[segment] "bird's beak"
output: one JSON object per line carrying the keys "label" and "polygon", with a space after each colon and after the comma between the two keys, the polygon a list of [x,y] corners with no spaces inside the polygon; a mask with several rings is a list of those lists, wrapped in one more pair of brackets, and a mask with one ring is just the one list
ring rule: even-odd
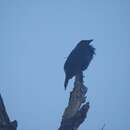
{"label": "bird's beak", "polygon": [[92,42],[94,40],[92,39],[88,41]]}
{"label": "bird's beak", "polygon": [[90,39],[89,41],[88,39],[88,44],[90,44],[93,40],[94,39]]}

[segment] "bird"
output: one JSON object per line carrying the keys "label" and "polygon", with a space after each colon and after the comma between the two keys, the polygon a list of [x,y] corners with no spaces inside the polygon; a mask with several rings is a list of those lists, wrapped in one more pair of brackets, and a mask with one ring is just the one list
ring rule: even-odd
{"label": "bird", "polygon": [[88,68],[89,65],[91,61],[92,60],[95,53],[95,49],[90,43],[94,40],[92,39],[90,40],[81,40],[77,45],[71,52],[67,58],[64,64],[65,79],[64,84],[65,90],[66,90],[69,80],[73,78],[75,76],[79,74]]}

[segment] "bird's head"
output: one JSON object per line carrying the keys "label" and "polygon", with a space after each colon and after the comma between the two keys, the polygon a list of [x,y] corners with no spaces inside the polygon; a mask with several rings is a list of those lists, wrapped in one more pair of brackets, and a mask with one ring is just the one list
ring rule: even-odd
{"label": "bird's head", "polygon": [[90,49],[88,50],[91,50],[94,55],[95,53],[95,49],[90,43],[94,40],[92,39],[88,40],[82,40],[77,44],[76,48],[86,48],[86,47]]}
{"label": "bird's head", "polygon": [[82,40],[77,44],[77,48],[81,47],[85,48],[84,47],[90,46],[90,43],[94,40],[92,39],[88,40]]}

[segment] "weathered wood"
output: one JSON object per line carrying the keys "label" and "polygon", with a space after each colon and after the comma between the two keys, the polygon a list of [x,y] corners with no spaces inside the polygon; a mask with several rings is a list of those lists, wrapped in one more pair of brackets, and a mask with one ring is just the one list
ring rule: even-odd
{"label": "weathered wood", "polygon": [[61,124],[59,128],[59,130],[77,130],[81,124],[82,124],[85,119],[87,115],[87,113],[89,109],[89,102],[86,102],[86,96],[85,96],[87,92],[87,88],[88,87],[84,86],[83,81],[83,76],[84,75],[80,74],[76,76],[74,84],[74,87],[71,93],[70,94],[69,102],[68,105],[65,110],[63,114]]}
{"label": "weathered wood", "polygon": [[6,110],[3,100],[1,94],[0,96],[0,130],[16,130],[17,128],[17,121],[16,120],[12,121],[10,121],[9,117]]}

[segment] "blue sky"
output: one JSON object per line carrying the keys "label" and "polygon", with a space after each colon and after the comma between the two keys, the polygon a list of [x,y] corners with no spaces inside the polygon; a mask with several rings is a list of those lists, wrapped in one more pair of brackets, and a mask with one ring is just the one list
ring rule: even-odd
{"label": "blue sky", "polygon": [[30,0],[22,0],[24,1],[16,0],[0,0],[0,62],[0,90],[5,102],[10,118],[18,120],[18,130],[55,129],[59,127],[63,111],[67,104],[69,96],[69,92],[72,90],[73,80],[70,80],[67,91],[64,91],[64,76],[63,65],[67,57],[70,52],[80,40],[93,38],[94,40],[93,44],[96,49],[96,55],[85,74],[85,84],[88,88],[88,99],[90,102],[90,108],[87,119],[81,126],[79,130],[100,130],[104,123],[106,123],[105,130],[115,130],[130,129],[130,119],[129,115],[130,109],[130,105],[129,101],[130,97],[129,93],[130,89],[130,68],[129,70],[130,62],[129,58],[130,52],[130,36],[129,38],[130,30],[130,4],[129,0],[111,0],[107,1],[101,0],[98,1],[94,0],[70,0],[62,1],[58,0],[54,1],[36,0],[38,1]]}

